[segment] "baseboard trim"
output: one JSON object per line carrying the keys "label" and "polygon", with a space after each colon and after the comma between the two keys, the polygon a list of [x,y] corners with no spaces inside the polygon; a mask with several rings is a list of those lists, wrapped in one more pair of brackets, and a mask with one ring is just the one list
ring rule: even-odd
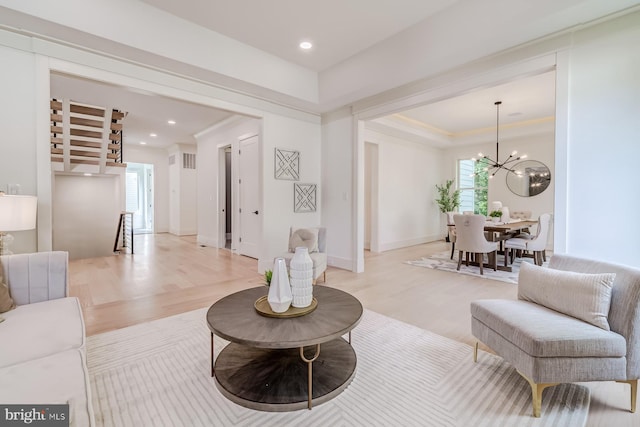
{"label": "baseboard trim", "polygon": [[217,238],[210,237],[199,235],[197,237],[197,242],[198,244],[216,248],[218,248],[218,245]]}
{"label": "baseboard trim", "polygon": [[345,258],[337,257],[327,256],[327,263],[329,266],[347,270],[352,271],[353,269],[353,261],[354,260]]}
{"label": "baseboard trim", "polygon": [[379,251],[382,252],[397,249],[408,247],[431,242],[442,240],[443,236],[441,235],[430,235],[417,238],[403,240],[399,241],[382,243],[379,246]]}

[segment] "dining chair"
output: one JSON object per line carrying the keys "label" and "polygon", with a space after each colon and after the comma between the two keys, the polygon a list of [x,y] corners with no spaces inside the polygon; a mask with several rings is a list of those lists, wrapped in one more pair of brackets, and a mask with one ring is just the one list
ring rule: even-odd
{"label": "dining chair", "polygon": [[448,212],[446,213],[447,217],[447,223],[449,242],[451,242],[452,246],[450,259],[453,259],[454,251],[455,251],[456,235],[455,222],[454,224],[453,216],[457,213],[453,212]]}
{"label": "dining chair", "polygon": [[482,215],[463,215],[457,214],[453,216],[456,230],[456,242],[459,252],[457,270],[460,270],[463,254],[466,253],[466,265],[468,265],[469,259],[469,254],[474,254],[479,266],[481,275],[483,275],[483,270],[484,254],[487,254],[494,270],[497,270],[497,257],[498,243],[489,241],[485,238],[484,227],[487,219]]}
{"label": "dining chair", "polygon": [[[504,244],[505,250],[505,266],[508,266],[508,252],[510,252],[511,260],[511,264],[513,262],[516,251],[521,251],[523,256],[532,256],[536,265],[542,265],[545,260],[546,262],[546,255],[545,251],[550,227],[551,215],[546,213],[539,216],[536,236],[530,239],[520,237],[516,237],[506,240]],[[526,251],[531,251],[532,255],[525,254]]]}

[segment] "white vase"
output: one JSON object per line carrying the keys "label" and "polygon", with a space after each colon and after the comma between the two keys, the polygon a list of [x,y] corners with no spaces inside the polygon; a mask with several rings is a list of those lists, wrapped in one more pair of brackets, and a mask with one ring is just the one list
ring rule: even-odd
{"label": "white vase", "polygon": [[291,287],[288,276],[285,261],[283,258],[276,258],[274,264],[272,276],[267,299],[272,310],[276,313],[282,313],[288,311],[293,299]]}
{"label": "white vase", "polygon": [[313,297],[313,262],[308,253],[308,248],[304,247],[296,247],[294,255],[290,263],[291,287],[293,298],[292,305],[297,308],[302,308],[307,307],[311,304]]}
{"label": "white vase", "polygon": [[508,207],[504,206],[501,209],[502,213],[501,222],[508,223],[510,222],[510,212]]}

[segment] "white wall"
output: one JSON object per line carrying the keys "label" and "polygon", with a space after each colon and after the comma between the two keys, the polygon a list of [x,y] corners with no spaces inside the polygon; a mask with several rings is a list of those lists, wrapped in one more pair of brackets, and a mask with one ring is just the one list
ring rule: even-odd
{"label": "white wall", "polygon": [[[255,135],[260,133],[260,120],[238,116],[227,123],[202,132],[196,136],[198,154],[197,183],[197,214],[198,220],[197,224],[198,234],[197,239],[198,243],[214,247],[220,247],[220,215],[224,206],[224,201],[220,199],[220,186],[219,174],[221,162],[219,158],[220,148],[229,145],[233,146],[237,155],[238,140],[247,135]],[[237,223],[237,217],[234,217],[234,212],[225,212],[232,217],[232,222]],[[237,199],[231,202],[236,205]]]}
{"label": "white wall", "polygon": [[559,71],[568,75],[568,140],[558,150],[565,150],[568,157],[567,181],[566,253],[640,267],[640,224],[636,219],[640,210],[640,193],[637,182],[638,160],[640,156],[640,119],[640,12],[602,25],[577,37],[568,61],[559,65]]}
{"label": "white wall", "polygon": [[[20,184],[20,193],[27,195],[37,195],[36,180],[36,152],[34,143],[36,136],[36,131],[34,126],[35,92],[35,60],[34,55],[7,48],[0,46],[0,56],[2,65],[0,69],[0,91],[3,95],[4,101],[0,103],[0,117],[2,117],[2,136],[0,140],[0,191],[8,192],[7,184]],[[15,239],[10,249],[15,253],[36,252],[36,230],[30,231],[11,232]],[[38,200],[38,209],[46,208],[41,200]]]}
{"label": "white wall", "polygon": [[[198,170],[198,239],[200,243],[218,246],[220,228],[219,217],[222,201],[219,196],[219,168],[224,159],[219,159],[220,148],[231,144],[236,155],[238,141],[251,135],[260,134],[260,159],[259,172],[263,186],[260,192],[261,198],[262,240],[259,259],[259,271],[272,268],[273,258],[287,251],[289,227],[321,226],[322,185],[320,178],[320,124],[265,113],[262,120],[247,119],[204,132],[197,136],[200,166]],[[318,183],[317,211],[308,213],[294,213],[293,199],[294,191],[294,181],[274,179],[275,147],[300,151],[300,179],[298,183]]]}
{"label": "white wall", "polygon": [[[261,145],[262,161],[261,167],[263,186],[262,196],[263,200],[262,207],[264,214],[262,219],[263,243],[259,264],[261,270],[272,267],[274,257],[288,250],[289,227],[311,227],[324,225],[321,220],[325,194],[321,177],[321,131],[320,124],[304,120],[299,120],[268,113],[263,117]],[[275,147],[300,151],[300,183],[317,184],[317,212],[294,213],[294,181],[274,179]],[[330,251],[329,240],[337,231],[327,228],[327,250]]]}
{"label": "white wall", "polygon": [[[193,153],[197,154],[197,146],[186,144],[174,144],[167,149],[168,156],[175,156],[175,162],[168,166],[169,176],[169,232],[179,236],[197,234],[197,192],[196,169],[190,169],[183,168],[183,153]],[[198,167],[198,161],[196,156],[196,168]]]}
{"label": "white wall", "polygon": [[159,233],[169,232],[169,182],[168,159],[168,153],[166,149],[136,146],[137,145],[126,145],[124,148],[124,162],[143,163],[154,165],[154,187],[153,191],[154,197],[154,232]]}
{"label": "white wall", "polygon": [[82,175],[66,175],[56,174],[54,181],[53,204],[53,250],[68,251],[70,259],[79,259],[112,255],[123,197],[122,190],[122,174],[106,175],[86,177]]}
{"label": "white wall", "polygon": [[353,220],[353,213],[355,209],[353,181],[354,159],[354,133],[352,116],[346,111],[336,117],[323,117],[322,130],[322,223],[327,229],[327,242],[328,264],[351,270],[356,268],[354,257],[355,237]]}
{"label": "white wall", "polygon": [[442,239],[444,235],[441,229],[440,222],[441,215],[435,200],[437,196],[435,185],[440,183],[442,174],[444,154],[442,150],[407,141],[367,129],[365,133],[365,141],[378,144],[378,244],[381,251],[394,249]]}

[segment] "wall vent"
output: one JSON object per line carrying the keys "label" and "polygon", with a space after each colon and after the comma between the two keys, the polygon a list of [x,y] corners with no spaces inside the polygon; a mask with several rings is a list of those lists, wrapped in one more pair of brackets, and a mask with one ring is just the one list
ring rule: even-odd
{"label": "wall vent", "polygon": [[196,154],[192,153],[183,153],[183,168],[186,169],[196,169]]}

